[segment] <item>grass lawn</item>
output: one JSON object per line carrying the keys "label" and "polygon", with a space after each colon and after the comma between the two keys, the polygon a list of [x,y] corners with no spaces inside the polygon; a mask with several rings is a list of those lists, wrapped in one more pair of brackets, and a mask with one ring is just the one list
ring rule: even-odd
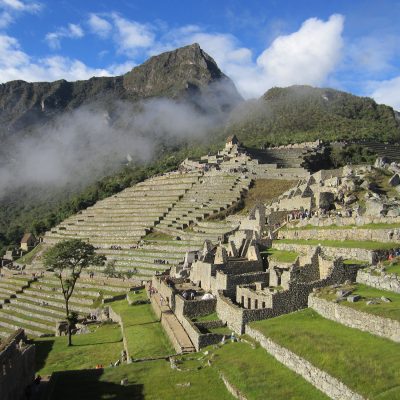
{"label": "grass lawn", "polygon": [[[377,289],[361,284],[357,284],[355,285],[343,286],[343,288],[353,289],[352,294],[358,294],[363,298],[355,303],[351,303],[347,301],[341,301],[340,305],[346,306],[364,312],[395,320],[400,321],[400,294],[392,292]],[[318,293],[318,297],[324,298],[327,300],[332,300],[336,299],[336,289],[325,288],[320,292]],[[372,299],[379,300],[379,304],[369,305],[366,304],[367,301]],[[392,302],[387,303],[380,300],[382,296],[389,298]]]}
{"label": "grass lawn", "polygon": [[314,239],[306,240],[298,239],[300,240],[285,239],[281,239],[276,241],[276,243],[282,243],[304,245],[310,245],[315,246],[320,245],[328,247],[349,248],[357,248],[369,250],[387,250],[400,247],[400,243],[389,243],[370,241],[363,241],[345,240],[341,241],[335,240],[322,240]]}
{"label": "grass lawn", "polygon": [[258,203],[269,203],[283,193],[297,184],[296,180],[291,181],[287,180],[269,179],[257,179],[254,184],[249,190],[247,194],[244,199],[244,208],[240,210],[240,214],[246,214]]}
{"label": "grass lawn", "polygon": [[144,241],[149,240],[153,241],[156,240],[171,240],[171,242],[174,238],[173,236],[160,232],[152,232],[148,234],[143,238]]}
{"label": "grass lawn", "polygon": [[265,254],[273,260],[284,263],[292,263],[297,259],[298,255],[299,254],[293,251],[281,250],[271,248],[263,252],[261,252],[261,254]]}
{"label": "grass lawn", "polygon": [[[219,348],[209,347],[207,356],[201,353],[184,355],[178,358],[177,363],[180,370],[171,369],[169,363],[163,360],[130,364],[114,368],[106,368],[102,370],[61,372],[55,376],[53,393],[51,398],[59,400],[77,398],[86,400],[97,399],[159,399],[166,400],[185,399],[196,400],[213,399],[218,400],[233,399],[226,389],[219,376],[220,372],[249,399],[260,400],[266,399],[283,400],[324,400],[328,398],[299,376],[285,367],[277,361],[258,345],[253,348],[244,343],[228,343]],[[120,386],[120,379],[128,378],[128,386]],[[211,360],[211,367],[207,366],[207,360]]]}
{"label": "grass lawn", "polygon": [[47,375],[56,371],[94,368],[97,364],[108,365],[112,362],[114,362],[120,357],[123,347],[121,330],[118,324],[107,324],[98,327],[93,333],[72,336],[73,347],[67,347],[67,336],[58,337],[40,338],[34,340],[36,351],[36,371],[42,375]]}
{"label": "grass lawn", "polygon": [[368,265],[368,262],[362,260],[352,259],[347,259],[342,262],[346,265]]}
{"label": "grass lawn", "polygon": [[192,321],[197,322],[205,322],[219,320],[219,318],[216,312],[212,313],[207,315],[194,318],[192,318]]}
{"label": "grass lawn", "polygon": [[385,267],[385,271],[388,273],[394,273],[400,275],[400,258],[396,258],[395,260],[390,261],[386,261],[383,263]]}
{"label": "grass lawn", "polygon": [[128,292],[128,297],[132,302],[137,301],[144,301],[148,299],[147,295],[144,289],[140,290],[136,290],[136,294],[135,292]]}
{"label": "grass lawn", "polygon": [[114,311],[120,315],[123,321],[129,354],[133,358],[142,358],[162,356],[175,353],[160,323],[154,313],[150,304],[136,305],[130,306],[126,300],[122,300],[110,303]]}
{"label": "grass lawn", "polygon": [[335,322],[325,319],[309,308],[301,311],[262,321],[251,323],[252,327],[258,330],[271,339],[309,361],[314,365],[340,380],[349,387],[369,399],[391,400],[400,399],[400,345],[358,330],[346,327]]}
{"label": "grass lawn", "polygon": [[[114,368],[107,368],[103,370],[99,370],[59,373],[55,378],[55,384],[51,399],[56,400],[68,400],[72,399],[93,400],[105,399],[122,400],[132,399],[161,400],[230,400],[234,399],[228,392],[215,369],[209,367],[179,371],[171,368],[168,361],[159,360],[147,362],[135,363]],[[124,378],[128,379],[128,386],[121,386],[119,382]]]}
{"label": "grass lawn", "polygon": [[212,357],[212,366],[223,373],[231,383],[245,395],[247,399],[262,400],[266,399],[281,400],[300,400],[329,399],[324,394],[315,388],[301,377],[284,366],[271,356],[262,348],[257,344],[254,349],[245,343],[231,343],[229,342],[217,350]]}

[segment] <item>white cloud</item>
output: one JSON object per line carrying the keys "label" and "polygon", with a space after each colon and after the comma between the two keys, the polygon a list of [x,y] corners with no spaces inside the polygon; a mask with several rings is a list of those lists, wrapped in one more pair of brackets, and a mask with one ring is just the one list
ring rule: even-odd
{"label": "white cloud", "polygon": [[88,22],[92,32],[104,38],[108,36],[110,33],[112,29],[112,25],[106,19],[102,18],[97,15],[92,13],[89,17],[89,22]]}
{"label": "white cloud", "polygon": [[387,35],[375,36],[365,36],[352,41],[348,45],[346,51],[346,65],[349,70],[353,69],[357,69],[358,73],[366,76],[393,71],[395,69],[391,63],[399,49],[398,44],[398,36],[386,34]]}
{"label": "white cloud", "polygon": [[41,3],[29,1],[13,0],[0,0],[0,7],[23,12],[36,12],[40,11],[42,7]]}
{"label": "white cloud", "polygon": [[325,82],[340,60],[343,42],[341,34],[343,29],[344,19],[342,15],[332,15],[327,22],[313,17],[305,21],[297,32],[287,35],[278,36],[254,61],[252,51],[245,47],[241,47],[235,37],[229,34],[206,32],[198,26],[190,25],[170,32],[162,39],[160,43],[151,49],[152,54],[195,42],[199,43],[202,48],[214,58],[222,70],[232,79],[243,96],[247,98],[257,97],[273,86],[286,86],[296,84],[302,84],[319,85]]}
{"label": "white cloud", "polygon": [[371,82],[369,85],[371,89],[370,96],[375,99],[379,103],[386,104],[392,106],[396,110],[400,111],[400,95],[399,97],[400,89],[400,76],[387,80]]}
{"label": "white cloud", "polygon": [[331,72],[340,60],[342,45],[342,39],[341,35],[343,28],[344,18],[339,15],[332,15],[327,22],[315,18],[309,19],[303,23],[299,31],[285,36],[280,36],[273,41],[272,45],[261,54],[257,60],[257,65],[263,69],[265,76],[275,84],[285,86],[298,83],[321,84]]}
{"label": "white cloud", "polygon": [[79,60],[59,56],[53,57],[46,57],[36,60],[34,60],[21,50],[18,42],[15,38],[5,35],[0,35],[0,81],[3,82],[20,79],[28,81],[51,81],[61,79],[74,80],[83,79],[87,79],[93,76],[109,76],[117,67],[113,65],[113,70],[103,69],[95,69],[89,67]]}
{"label": "white cloud", "polygon": [[114,13],[112,16],[117,32],[115,40],[121,52],[130,55],[135,55],[138,50],[148,48],[154,45],[155,35],[150,25],[144,24],[134,21],[127,20]]}
{"label": "white cloud", "polygon": [[62,38],[70,38],[74,39],[83,37],[84,33],[82,29],[79,25],[70,23],[67,28],[63,27],[59,28],[57,31],[48,33],[46,34],[45,39],[49,46],[53,49],[60,49],[60,42]]}
{"label": "white cloud", "polygon": [[5,11],[4,11],[0,13],[0,29],[3,29],[9,26],[14,20],[12,16],[9,12]]}

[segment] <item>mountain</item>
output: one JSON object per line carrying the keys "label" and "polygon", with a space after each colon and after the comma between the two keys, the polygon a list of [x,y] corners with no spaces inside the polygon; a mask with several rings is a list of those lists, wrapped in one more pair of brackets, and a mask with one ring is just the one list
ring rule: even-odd
{"label": "mountain", "polygon": [[273,88],[267,91],[260,99],[240,104],[232,115],[227,125],[226,130],[237,135],[247,144],[258,147],[270,144],[281,144],[321,139],[330,141],[343,140],[359,140],[398,141],[400,137],[400,127],[397,113],[391,107],[384,105],[378,105],[373,99],[366,97],[360,97],[344,92],[332,89],[318,88],[307,86],[292,86],[285,88]]}
{"label": "mountain", "polygon": [[94,105],[98,109],[102,107],[109,110],[113,102],[119,100],[134,102],[154,97],[165,97],[181,101],[191,102],[201,110],[209,112],[224,111],[229,110],[243,100],[231,80],[221,71],[213,59],[201,49],[197,43],[191,45],[184,47],[152,57],[147,61],[124,75],[113,77],[94,77],[88,80],[70,82],[63,80],[52,82],[40,82],[30,83],[23,81],[12,81],[0,85],[0,138],[5,138],[9,135],[14,135],[22,131],[30,131],[47,123],[59,115],[85,105]]}

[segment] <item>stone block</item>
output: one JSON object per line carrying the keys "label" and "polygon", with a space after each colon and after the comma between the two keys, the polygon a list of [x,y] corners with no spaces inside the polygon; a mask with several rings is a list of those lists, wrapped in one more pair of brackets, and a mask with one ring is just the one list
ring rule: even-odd
{"label": "stone block", "polygon": [[347,301],[353,303],[358,301],[362,298],[361,297],[360,295],[350,295],[347,297]]}
{"label": "stone block", "polygon": [[398,173],[395,174],[390,178],[389,183],[391,186],[398,186],[400,183],[400,177]]}

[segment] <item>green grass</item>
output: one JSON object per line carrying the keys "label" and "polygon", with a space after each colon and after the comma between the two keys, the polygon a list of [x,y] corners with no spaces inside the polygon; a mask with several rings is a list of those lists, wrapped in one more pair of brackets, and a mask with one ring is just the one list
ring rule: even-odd
{"label": "green grass", "polygon": [[386,261],[383,263],[385,267],[385,271],[388,273],[394,273],[400,275],[400,258],[396,258],[395,260],[390,261]]}
{"label": "green grass", "polygon": [[265,254],[273,260],[284,263],[293,263],[297,259],[298,255],[299,254],[293,251],[281,250],[271,248],[266,251],[261,253],[261,254]]}
{"label": "green grass", "polygon": [[150,241],[159,240],[171,240],[171,242],[174,238],[174,237],[161,232],[151,232],[144,237],[143,240],[152,240]]}
{"label": "green grass", "polygon": [[219,320],[219,318],[216,312],[212,313],[207,315],[194,318],[192,318],[192,321],[197,322],[205,322]]}
{"label": "green grass", "polygon": [[147,295],[144,289],[143,290],[139,290],[135,292],[128,292],[127,297],[128,295],[129,300],[133,302],[138,301],[144,301],[148,299]]}
{"label": "green grass", "polygon": [[[55,400],[68,400],[72,399],[93,400],[105,399],[122,400],[130,399],[135,400],[143,399],[150,400],[232,400],[233,398],[228,392],[214,369],[209,367],[179,371],[170,368],[169,362],[162,360],[148,362],[136,363],[115,368],[107,368],[103,370],[99,370],[59,373],[55,378],[54,390],[50,399]],[[124,378],[128,379],[128,386],[121,386],[119,382]]]}
{"label": "green grass", "polygon": [[257,344],[254,349],[248,344],[240,342],[235,344],[229,342],[215,351],[215,356],[211,357],[212,361],[212,366],[223,373],[231,383],[245,395],[247,399],[262,400],[266,399],[281,400],[300,400],[329,399],[323,393],[319,391],[301,377],[284,366],[271,356],[262,348]]}
{"label": "green grass", "polygon": [[314,239],[306,240],[298,239],[300,240],[285,239],[282,239],[275,242],[278,243],[294,244],[303,245],[311,245],[315,246],[320,245],[328,247],[349,248],[356,248],[368,250],[387,250],[400,247],[400,243],[387,243],[371,241],[365,241],[345,240],[341,241],[335,240],[322,240]]}
{"label": "green grass", "polygon": [[[352,294],[358,294],[363,298],[354,303],[352,303],[345,301],[340,302],[341,305],[355,309],[364,312],[395,320],[400,321],[400,294],[377,289],[361,284],[356,284],[343,287],[353,290]],[[324,288],[317,296],[330,300],[336,299],[336,289]],[[377,304],[373,305],[367,305],[366,302],[373,299],[379,300],[383,296],[388,298],[392,301],[388,303],[381,301]]]}
{"label": "green grass", "polygon": [[271,339],[309,361],[314,365],[340,380],[349,387],[369,399],[390,400],[400,399],[400,361],[399,357],[400,351],[400,344],[389,341],[355,329],[349,328],[329,320],[323,318],[310,309],[297,312],[267,320],[251,323],[252,327],[258,330]]}
{"label": "green grass", "polygon": [[[106,368],[102,370],[62,372],[56,375],[54,381],[54,389],[51,399],[62,400],[76,398],[88,400],[101,399],[150,399],[174,400],[179,399],[202,400],[206,399],[215,400],[234,399],[227,391],[219,376],[220,372],[249,399],[260,400],[268,399],[281,400],[324,400],[328,398],[299,376],[285,367],[277,361],[258,345],[253,348],[244,343],[229,343],[219,348],[211,347],[207,348],[209,354],[189,354],[178,358],[177,363],[180,370],[171,369],[168,362],[161,360],[124,365],[117,368]],[[124,378],[128,378],[128,386],[121,386],[119,381]],[[211,360],[211,367],[207,365],[207,360]]]}
{"label": "green grass", "polygon": [[153,312],[150,304],[136,305],[130,306],[125,299],[111,303],[113,310],[120,315],[123,321],[129,354],[133,358],[145,358],[163,356],[175,353],[160,323]]}
{"label": "green grass", "polygon": [[354,259],[347,259],[342,262],[346,265],[364,265],[369,264],[366,261]]}
{"label": "green grass", "polygon": [[287,180],[271,179],[257,179],[254,184],[249,190],[244,199],[244,208],[240,210],[240,214],[246,214],[258,203],[269,203],[283,193],[297,184],[296,180],[291,181]]}
{"label": "green grass", "polygon": [[40,338],[34,340],[36,351],[36,371],[41,375],[48,375],[55,371],[84,369],[93,368],[98,364],[107,365],[111,362],[115,362],[119,357],[123,348],[121,331],[119,325],[115,324],[107,324],[98,327],[93,333],[72,336],[73,347],[67,347],[67,336],[58,337]]}

